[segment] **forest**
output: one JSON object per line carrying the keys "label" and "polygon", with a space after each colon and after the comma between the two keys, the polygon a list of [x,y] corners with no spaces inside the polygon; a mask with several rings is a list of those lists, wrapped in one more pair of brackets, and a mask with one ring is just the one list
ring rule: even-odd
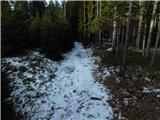
{"label": "forest", "polygon": [[99,0],[91,1],[71,1],[63,0],[59,1],[55,0],[51,1],[31,1],[33,0],[23,1],[10,0],[8,1],[1,1],[1,99],[1,109],[2,113],[1,118],[4,120],[159,120],[160,118],[160,4],[159,0],[151,1],[145,1],[141,0],[135,1],[103,1]]}

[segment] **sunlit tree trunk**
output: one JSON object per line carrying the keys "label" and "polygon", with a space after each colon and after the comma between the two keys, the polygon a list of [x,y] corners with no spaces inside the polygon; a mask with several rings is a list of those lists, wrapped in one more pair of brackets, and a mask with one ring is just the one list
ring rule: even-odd
{"label": "sunlit tree trunk", "polygon": [[155,17],[154,22],[153,28],[155,28],[157,23],[156,20],[157,22],[157,17]]}
{"label": "sunlit tree trunk", "polygon": [[132,7],[132,1],[130,1],[129,6],[129,11],[127,17],[126,31],[125,43],[124,47],[123,58],[122,65],[122,69],[120,70],[125,71],[127,63],[127,59],[128,45],[129,37],[130,25],[131,21]]}
{"label": "sunlit tree trunk", "polygon": [[156,41],[155,46],[153,53],[152,60],[151,58],[150,69],[153,65],[153,64],[155,57],[158,44],[160,37],[160,14],[159,16],[158,29]]}
{"label": "sunlit tree trunk", "polygon": [[136,48],[139,49],[140,49],[140,41],[142,28],[143,16],[143,7],[142,9],[143,5],[141,0],[140,0],[139,4],[140,8],[140,15],[138,27],[138,32],[136,40]]}
{"label": "sunlit tree trunk", "polygon": [[97,12],[96,10],[97,18],[99,14],[98,9],[99,11],[99,4],[98,0],[97,1],[96,5],[97,9],[96,7]]}
{"label": "sunlit tree trunk", "polygon": [[143,24],[145,24],[143,36],[143,43],[142,47],[143,57],[145,53],[145,49],[146,39],[146,34],[147,24],[145,19],[145,23]]}
{"label": "sunlit tree trunk", "polygon": [[156,12],[158,1],[159,0],[156,0],[154,4],[154,6],[151,20],[150,24],[149,33],[148,39],[147,42],[146,53],[146,57],[150,56],[149,55],[150,50],[150,46],[152,34],[154,22],[154,20]]}
{"label": "sunlit tree trunk", "polygon": [[112,48],[114,48],[115,47],[116,39],[117,25],[117,19],[116,21],[117,17],[116,19],[116,13],[117,7],[113,8],[115,9],[114,19],[113,24],[113,28],[112,41]]}

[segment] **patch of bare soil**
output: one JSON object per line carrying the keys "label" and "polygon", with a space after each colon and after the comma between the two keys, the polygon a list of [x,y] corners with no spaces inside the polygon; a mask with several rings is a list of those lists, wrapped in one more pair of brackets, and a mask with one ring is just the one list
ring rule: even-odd
{"label": "patch of bare soil", "polygon": [[113,96],[112,97],[112,101],[110,101],[111,104],[114,109],[115,119],[118,120],[160,120],[160,91],[158,91],[160,88],[160,72],[154,72],[150,73],[142,70],[143,69],[137,68],[128,68],[127,72],[123,75],[119,72],[112,72],[110,77],[106,80],[103,82],[110,90]]}
{"label": "patch of bare soil", "polygon": [[20,118],[21,118],[19,114],[15,112],[14,108],[13,110],[13,105],[12,103],[8,103],[6,100],[7,97],[8,99],[10,92],[11,94],[11,89],[12,89],[9,84],[9,80],[7,78],[5,73],[3,72],[1,72],[1,88],[2,86],[1,91],[2,89],[1,96],[2,96],[1,101],[1,119],[4,120],[20,120]]}
{"label": "patch of bare soil", "polygon": [[108,46],[97,48],[93,46],[94,50],[95,50],[94,54],[101,57],[101,61],[99,64],[99,71],[103,72],[102,71],[106,68],[109,70],[110,75],[105,79],[107,80],[101,80],[104,85],[109,89],[112,95],[112,99],[110,101],[111,106],[113,107],[114,115],[114,119],[117,120],[160,120],[160,69],[160,65],[158,61],[159,61],[160,56],[157,56],[157,59],[155,60],[156,66],[155,65],[153,69],[148,69],[149,64],[150,60],[145,59],[141,54],[134,53],[129,51],[128,56],[128,66],[129,66],[124,75],[120,73],[118,65],[120,62],[121,58],[119,58],[118,63],[115,59],[115,50],[107,52]]}

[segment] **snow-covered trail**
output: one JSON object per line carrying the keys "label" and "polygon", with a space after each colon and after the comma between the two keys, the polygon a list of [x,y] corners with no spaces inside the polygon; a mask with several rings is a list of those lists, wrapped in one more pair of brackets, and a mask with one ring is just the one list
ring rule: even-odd
{"label": "snow-covered trail", "polygon": [[[11,86],[13,86],[14,90],[11,95],[12,96],[8,99],[15,103],[16,110],[24,115],[26,120],[109,120],[113,119],[113,114],[112,109],[107,102],[108,98],[109,100],[108,90],[106,89],[99,83],[93,78],[94,71],[98,66],[94,64],[96,57],[92,57],[92,49],[84,49],[81,43],[76,42],[74,48],[69,53],[65,54],[64,60],[58,63],[52,61],[39,54],[38,52],[33,52],[30,57],[16,58],[8,58],[3,60],[2,63],[8,64],[12,66],[16,67],[17,71],[13,72],[8,75],[11,80]],[[32,66],[33,62],[35,65],[38,58],[43,59],[38,66]],[[23,65],[24,70],[25,67],[25,72],[20,72],[20,68],[21,70]],[[3,70],[7,69],[4,66]],[[33,60],[27,60],[31,58]]]}

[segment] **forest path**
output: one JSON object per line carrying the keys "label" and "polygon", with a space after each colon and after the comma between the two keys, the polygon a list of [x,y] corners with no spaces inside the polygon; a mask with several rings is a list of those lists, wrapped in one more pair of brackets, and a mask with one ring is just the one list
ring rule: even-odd
{"label": "forest path", "polygon": [[[109,91],[101,84],[96,81],[93,76],[94,72],[98,67],[95,63],[97,58],[92,56],[92,49],[84,49],[81,43],[76,42],[74,47],[71,51],[64,55],[64,60],[58,62],[53,62],[41,55],[37,52],[33,52],[30,57],[22,58],[10,58],[3,60],[13,66],[18,67],[17,69],[21,69],[21,66],[25,67],[27,70],[19,75],[19,71],[11,74],[10,78],[15,81],[11,81],[11,85],[13,86],[14,90],[11,94],[10,100],[12,100],[15,105],[16,110],[24,115],[26,120],[32,120],[39,119],[48,120],[109,120],[113,119],[113,112],[107,101],[109,100]],[[31,64],[36,63],[38,58],[42,60],[37,67],[31,69]],[[33,60],[27,60],[31,58]]]}

